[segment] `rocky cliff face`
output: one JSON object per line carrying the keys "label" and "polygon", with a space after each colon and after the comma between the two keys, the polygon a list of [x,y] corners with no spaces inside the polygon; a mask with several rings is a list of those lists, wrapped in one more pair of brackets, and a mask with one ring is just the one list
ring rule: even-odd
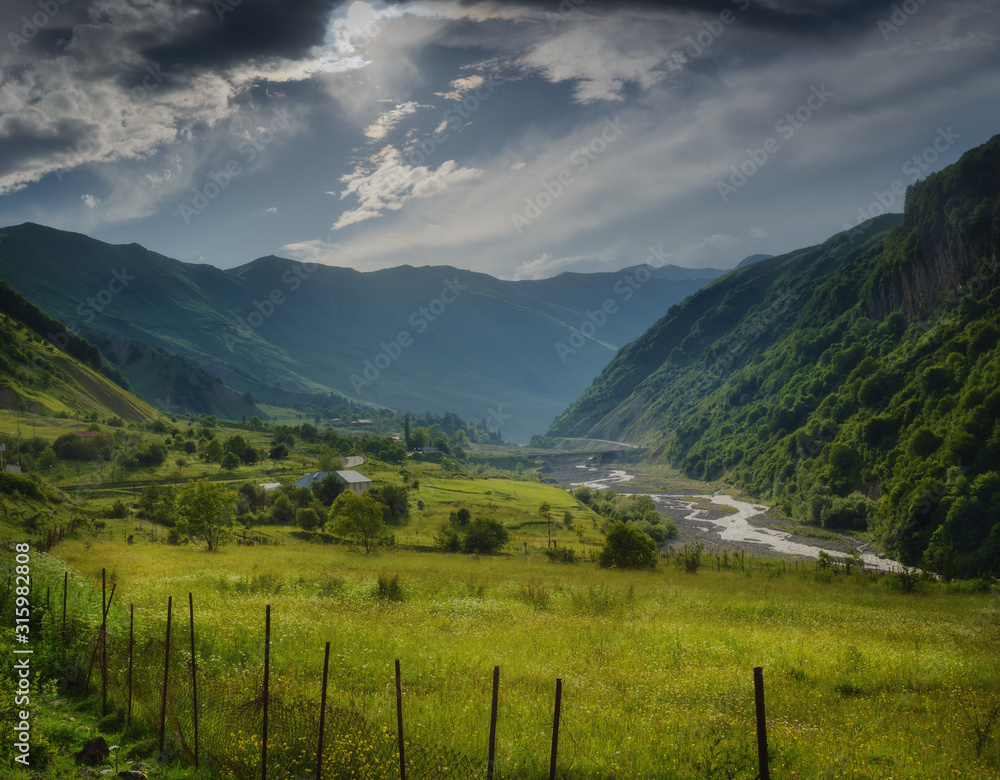
{"label": "rocky cliff face", "polygon": [[949,290],[961,296],[967,284],[992,286],[996,272],[1000,242],[1000,178],[996,174],[1000,153],[1000,135],[983,146],[968,153],[955,165],[910,188],[907,196],[906,213],[895,248],[895,266],[873,282],[868,308],[872,317],[879,320],[896,310],[924,319],[930,316],[941,301],[942,294]]}

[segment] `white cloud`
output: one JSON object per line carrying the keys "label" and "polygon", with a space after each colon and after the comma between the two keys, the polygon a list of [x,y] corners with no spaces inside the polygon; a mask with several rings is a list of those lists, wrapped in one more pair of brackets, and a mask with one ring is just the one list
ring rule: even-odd
{"label": "white cloud", "polygon": [[265,215],[266,214],[274,214],[278,213],[278,211],[277,207],[270,207],[264,210]]}
{"label": "white cloud", "polygon": [[756,226],[749,228],[748,235],[752,238],[759,239],[763,239],[768,237],[767,231],[763,228]]}
{"label": "white cloud", "polygon": [[420,108],[428,108],[413,101],[409,101],[398,105],[393,109],[380,115],[377,120],[364,130],[364,135],[373,140],[383,140],[406,116],[414,114]]}
{"label": "white cloud", "polygon": [[339,194],[341,201],[349,196],[357,199],[359,206],[342,214],[332,228],[338,229],[366,220],[381,216],[387,211],[399,211],[408,200],[432,198],[442,193],[451,186],[480,179],[484,172],[474,168],[459,168],[454,160],[445,161],[435,171],[426,166],[413,166],[405,162],[397,149],[388,145],[370,160],[370,166],[362,165],[340,179],[347,185]]}
{"label": "white cloud", "polygon": [[534,46],[520,61],[524,67],[539,71],[551,82],[573,81],[576,102],[588,103],[600,100],[623,101],[622,92],[627,84],[635,84],[645,90],[662,81],[668,72],[681,68],[660,39],[638,25],[608,21],[601,23],[588,18],[586,25],[572,25],[564,32]]}
{"label": "white cloud", "polygon": [[451,91],[445,92],[441,92],[433,93],[437,96],[449,100],[458,101],[462,99],[467,93],[480,87],[486,82],[483,76],[477,74],[472,76],[459,78],[450,82]]}
{"label": "white cloud", "polygon": [[94,196],[90,194],[85,194],[81,196],[81,200],[88,209],[94,209],[99,205],[100,201]]}

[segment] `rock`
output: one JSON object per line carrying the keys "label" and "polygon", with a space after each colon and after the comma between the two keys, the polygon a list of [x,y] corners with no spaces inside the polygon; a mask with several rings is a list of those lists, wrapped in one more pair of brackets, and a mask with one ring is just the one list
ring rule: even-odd
{"label": "rock", "polygon": [[116,776],[120,778],[125,778],[128,780],[148,780],[147,776],[144,772],[133,770],[123,770]]}
{"label": "rock", "polygon": [[93,766],[102,762],[110,753],[109,746],[103,737],[96,737],[88,742],[75,756],[76,763],[81,764],[87,764]]}

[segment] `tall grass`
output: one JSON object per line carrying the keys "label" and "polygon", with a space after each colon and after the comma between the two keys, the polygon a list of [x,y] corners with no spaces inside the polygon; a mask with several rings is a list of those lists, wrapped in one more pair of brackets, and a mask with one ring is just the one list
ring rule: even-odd
{"label": "tall grass", "polygon": [[555,678],[565,681],[559,765],[565,777],[755,777],[752,668],[764,666],[774,777],[861,778],[1000,777],[1000,749],[987,719],[1000,704],[996,648],[1000,646],[1000,609],[995,593],[970,593],[932,584],[908,594],[890,587],[891,578],[813,573],[686,571],[663,563],[656,572],[630,573],[551,563],[537,557],[478,558],[401,551],[365,556],[329,546],[229,547],[216,554],[165,546],[66,542],[58,549],[63,558],[87,577],[96,578],[104,565],[118,584],[112,619],[127,628],[127,604],[135,601],[137,624],[154,636],[162,627],[168,594],[182,602],[193,591],[201,645],[199,664],[207,676],[257,675],[261,666],[264,604],[272,605],[272,679],[283,692],[318,700],[323,644],[331,642],[330,701],[394,729],[393,659],[402,661],[407,737],[486,759],[492,666],[501,665],[498,769],[504,777],[546,776]]}

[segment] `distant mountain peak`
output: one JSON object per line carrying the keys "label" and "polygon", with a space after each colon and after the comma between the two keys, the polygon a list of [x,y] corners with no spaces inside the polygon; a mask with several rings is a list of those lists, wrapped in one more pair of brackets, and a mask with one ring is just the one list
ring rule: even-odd
{"label": "distant mountain peak", "polygon": [[773,255],[765,254],[753,254],[740,261],[734,268],[740,268],[749,266],[760,261],[774,257]]}

